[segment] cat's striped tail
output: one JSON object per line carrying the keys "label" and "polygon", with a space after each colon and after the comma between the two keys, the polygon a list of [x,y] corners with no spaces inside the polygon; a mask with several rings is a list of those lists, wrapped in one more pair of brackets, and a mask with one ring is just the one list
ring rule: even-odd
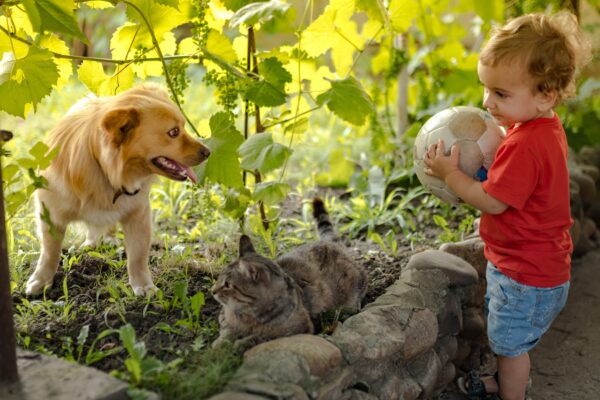
{"label": "cat's striped tail", "polygon": [[326,209],[323,201],[319,198],[313,198],[313,217],[315,218],[317,225],[317,229],[319,236],[321,239],[334,241],[338,239],[333,225],[331,221],[328,213]]}

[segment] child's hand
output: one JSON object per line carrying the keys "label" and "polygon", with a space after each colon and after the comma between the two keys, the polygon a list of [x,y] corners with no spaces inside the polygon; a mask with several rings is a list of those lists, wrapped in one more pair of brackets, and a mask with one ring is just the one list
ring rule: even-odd
{"label": "child's hand", "polygon": [[452,146],[450,156],[445,156],[445,148],[443,140],[440,138],[437,144],[431,144],[424,156],[424,162],[427,167],[423,169],[426,174],[437,177],[445,181],[447,176],[454,172],[459,171],[458,165],[460,148],[456,145]]}

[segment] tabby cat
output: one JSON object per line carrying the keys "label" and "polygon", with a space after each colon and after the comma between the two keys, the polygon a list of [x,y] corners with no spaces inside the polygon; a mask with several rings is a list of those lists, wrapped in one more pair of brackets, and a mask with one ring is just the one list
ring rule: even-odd
{"label": "tabby cat", "polygon": [[219,316],[220,334],[213,347],[225,341],[232,341],[237,349],[246,349],[259,343],[279,337],[302,333],[314,333],[313,321],[320,313],[342,306],[358,310],[367,288],[367,276],[365,271],[351,259],[348,249],[337,243],[334,229],[323,203],[320,199],[313,199],[313,213],[320,239],[316,242],[303,245],[273,260],[257,254],[249,238],[242,234],[239,245],[239,258],[224,269],[212,289],[213,296],[223,306]]}

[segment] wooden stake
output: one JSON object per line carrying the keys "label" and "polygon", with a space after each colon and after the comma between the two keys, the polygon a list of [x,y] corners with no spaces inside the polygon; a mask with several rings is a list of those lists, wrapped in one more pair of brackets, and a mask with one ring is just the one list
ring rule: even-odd
{"label": "wooden stake", "polygon": [[5,383],[13,383],[18,381],[18,373],[16,355],[16,344],[14,328],[12,304],[12,299],[10,291],[10,278],[8,260],[8,251],[7,247],[3,188],[1,158],[2,146],[2,142],[13,135],[7,131],[1,131],[0,144],[0,382]]}

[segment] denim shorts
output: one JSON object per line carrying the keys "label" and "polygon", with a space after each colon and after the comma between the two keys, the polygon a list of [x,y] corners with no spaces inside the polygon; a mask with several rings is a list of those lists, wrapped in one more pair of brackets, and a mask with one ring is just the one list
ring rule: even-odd
{"label": "denim shorts", "polygon": [[514,280],[499,271],[492,263],[488,262],[486,274],[487,286],[485,300],[488,327],[487,328],[490,347],[495,354],[508,357],[514,357],[529,351],[535,347],[542,336],[549,328],[551,324],[566,304],[570,283],[568,282],[555,287],[541,288],[525,285]]}

